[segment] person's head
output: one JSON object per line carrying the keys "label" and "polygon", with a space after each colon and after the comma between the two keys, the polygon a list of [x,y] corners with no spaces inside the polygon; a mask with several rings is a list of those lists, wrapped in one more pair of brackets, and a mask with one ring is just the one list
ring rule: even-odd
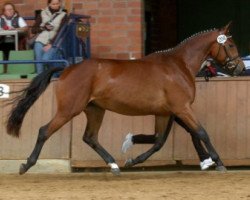
{"label": "person's head", "polygon": [[3,5],[2,14],[6,16],[6,17],[10,17],[14,16],[15,13],[17,13],[16,9],[14,4],[10,3],[6,3]]}
{"label": "person's head", "polygon": [[48,0],[48,4],[47,2],[49,8],[53,10],[59,10],[61,7],[61,0]]}

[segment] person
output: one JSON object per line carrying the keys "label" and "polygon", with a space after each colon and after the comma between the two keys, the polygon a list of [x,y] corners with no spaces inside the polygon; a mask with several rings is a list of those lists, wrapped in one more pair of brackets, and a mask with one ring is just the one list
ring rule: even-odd
{"label": "person", "polygon": [[197,77],[204,77],[207,82],[209,79],[209,78],[217,76],[224,77],[231,77],[230,72],[225,69],[213,60],[211,59],[206,59],[202,64],[200,70],[197,75]]}
{"label": "person", "polygon": [[[34,48],[36,60],[51,60],[57,54],[57,50],[54,46],[53,48],[53,43],[57,34],[60,29],[60,28],[65,21],[67,17],[67,15],[65,11],[63,11],[61,4],[61,0],[48,0],[47,5],[49,6],[43,10],[41,12],[36,18],[35,24],[33,27],[31,32],[34,34],[37,34],[37,38],[35,39]],[[46,68],[47,65],[42,63],[38,63],[37,65],[36,63],[36,70],[38,74],[43,72]]]}
{"label": "person", "polygon": [[[3,6],[2,13],[0,19],[0,24],[1,30],[16,30],[18,31],[19,43],[19,50],[21,50],[25,49],[25,39],[27,34],[28,28],[27,24],[23,18],[21,17],[16,9],[14,4],[10,3],[5,3]],[[0,50],[4,51],[4,59],[6,60],[8,59],[9,51],[15,49],[15,41],[14,36],[9,35],[5,36],[0,37]]]}

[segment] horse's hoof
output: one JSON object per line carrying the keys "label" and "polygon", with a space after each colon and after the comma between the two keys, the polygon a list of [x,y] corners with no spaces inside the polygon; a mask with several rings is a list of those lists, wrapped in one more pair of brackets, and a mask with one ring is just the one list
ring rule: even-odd
{"label": "horse's hoof", "polygon": [[25,173],[26,173],[27,170],[26,169],[25,164],[21,164],[19,170],[19,174],[22,175]]}
{"label": "horse's hoof", "polygon": [[111,173],[116,176],[119,176],[120,174],[120,169],[118,168],[111,168]]}
{"label": "horse's hoof", "polygon": [[131,167],[135,164],[133,164],[133,160],[132,159],[128,159],[127,161],[126,159],[125,166],[126,167]]}
{"label": "horse's hoof", "polygon": [[225,172],[227,171],[226,167],[224,166],[217,166],[216,169],[216,171]]}
{"label": "horse's hoof", "polygon": [[209,169],[209,168],[215,164],[215,162],[210,158],[206,159],[204,161],[200,162],[200,166],[202,171]]}

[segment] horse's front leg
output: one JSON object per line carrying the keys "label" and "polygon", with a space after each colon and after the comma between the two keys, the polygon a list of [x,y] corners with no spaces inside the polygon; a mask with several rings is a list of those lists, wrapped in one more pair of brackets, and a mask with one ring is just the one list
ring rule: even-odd
{"label": "horse's front leg", "polygon": [[[163,127],[166,127],[166,121],[167,121],[166,117],[156,116],[155,125],[155,133],[157,134],[151,135],[145,135],[143,134],[133,135],[130,133],[126,136],[125,140],[122,146],[122,152],[124,153],[135,144],[155,144],[158,135],[157,133],[162,131],[163,129],[164,131]],[[210,156],[204,148],[201,142],[198,138],[191,134],[193,144],[200,160],[200,164],[201,170],[205,170],[207,169],[214,164]],[[175,121],[183,128],[188,132],[191,133],[191,130],[177,117],[175,117]]]}
{"label": "horse's front leg", "polygon": [[200,164],[201,170],[205,170],[209,168],[210,166],[214,165],[214,163],[210,156],[204,148],[202,144],[201,145],[201,140],[193,135],[192,133],[192,129],[191,131],[188,126],[185,125],[180,118],[176,117],[175,116],[175,121],[191,135],[193,144],[200,160]]}
{"label": "horse's front leg", "polygon": [[199,141],[199,143],[197,143],[198,146],[202,146],[200,142],[201,140],[204,144],[211,158],[216,164],[217,165],[216,169],[219,171],[225,171],[226,169],[223,164],[218,154],[214,148],[207,133],[196,118],[190,106],[186,106],[185,108],[181,109],[181,111],[175,113],[176,116],[178,117],[188,130],[192,136],[192,137],[196,139],[193,141]]}
{"label": "horse's front leg", "polygon": [[[148,142],[153,142],[154,145],[149,150],[135,158],[136,159],[128,159],[125,164],[125,167],[130,167],[143,162],[147,159],[153,154],[162,148],[162,147],[166,141],[169,134],[174,120],[174,116],[172,114],[167,121],[167,125],[164,132],[162,130],[161,132],[157,134],[157,138],[155,135],[151,135],[151,137],[146,137],[147,140],[148,138]],[[141,139],[140,137],[144,137],[141,135],[138,137]]]}

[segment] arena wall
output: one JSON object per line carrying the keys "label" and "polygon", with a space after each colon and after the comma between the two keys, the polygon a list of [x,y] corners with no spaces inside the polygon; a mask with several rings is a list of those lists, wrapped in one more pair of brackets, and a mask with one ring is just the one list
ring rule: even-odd
{"label": "arena wall", "polygon": [[[228,165],[250,165],[250,95],[249,77],[240,77],[238,78],[214,78],[207,82],[202,79],[197,79],[196,84],[197,91],[195,103],[193,107],[201,123],[205,128],[210,136],[211,140],[224,162]],[[10,110],[10,106],[6,106],[8,99],[0,99],[0,111],[1,115],[0,122],[0,160],[21,160],[26,159],[31,152],[35,144],[39,128],[50,121],[56,110],[55,96],[54,91],[56,82],[53,82],[46,91],[30,110],[25,118],[19,139],[13,138],[6,134],[5,125],[6,118]],[[71,161],[71,167],[101,167],[106,166],[103,160],[87,145],[82,141],[82,137],[86,124],[86,119],[83,113],[75,118],[56,133],[52,137],[44,146],[40,159],[62,159]],[[131,132],[135,134],[154,134],[155,120],[154,116],[142,116],[134,117],[121,115],[107,111],[99,134],[100,143],[112,154],[121,166],[122,166],[127,158],[134,157],[150,148],[150,145],[137,145],[125,155],[121,153],[121,145],[127,133]],[[197,156],[192,145],[190,135],[177,125],[174,124],[168,140],[162,149],[144,163],[144,166],[174,164],[178,161],[184,164],[198,164]],[[20,90],[29,83],[24,80],[5,82],[4,83],[9,85],[12,91]]]}

